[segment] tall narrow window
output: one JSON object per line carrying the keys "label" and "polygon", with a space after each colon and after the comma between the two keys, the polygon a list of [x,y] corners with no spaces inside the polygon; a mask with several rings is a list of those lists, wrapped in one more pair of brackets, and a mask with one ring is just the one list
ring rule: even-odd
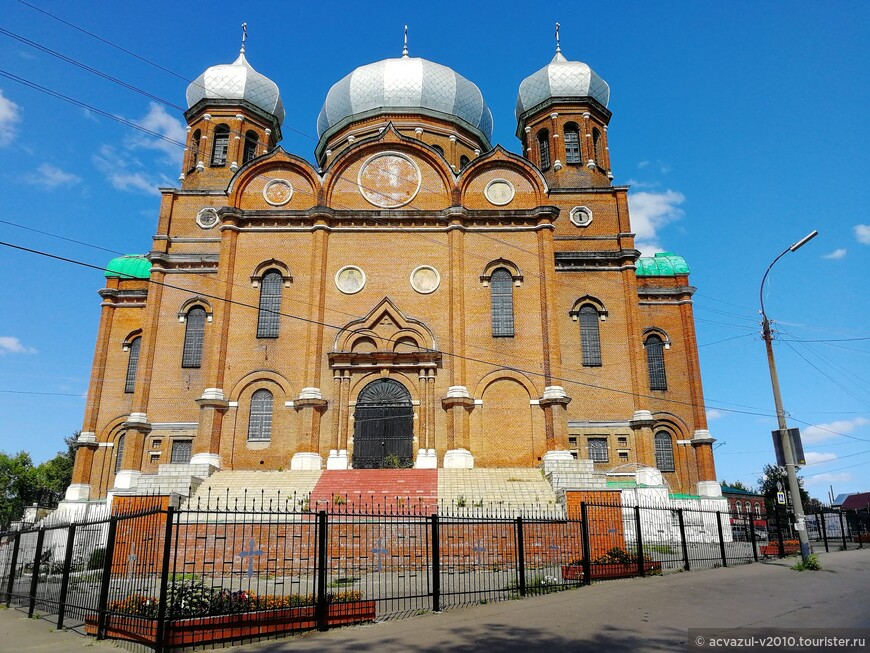
{"label": "tall narrow window", "polygon": [[490,280],[492,311],[492,337],[514,337],[513,291],[513,279],[509,271],[504,268],[499,268],[492,273]]}
{"label": "tall narrow window", "polygon": [[137,372],[141,341],[141,337],[136,337],[130,342],[129,349],[128,365],[125,384],[125,393],[133,393],[135,389],[135,384]]}
{"label": "tall narrow window", "polygon": [[206,317],[206,313],[204,309],[200,307],[193,307],[187,314],[182,363],[182,368],[197,368],[201,367]]}
{"label": "tall narrow window", "polygon": [[189,169],[194,169],[197,165],[199,158],[200,158],[199,151],[201,136],[201,130],[196,130],[193,134],[190,143],[190,150]]}
{"label": "tall narrow window", "polygon": [[282,275],[276,270],[270,270],[263,277],[261,282],[259,308],[257,332],[257,338],[277,338],[279,333],[281,298],[283,279]]}
{"label": "tall narrow window", "polygon": [[116,445],[114,471],[116,475],[122,468],[125,435],[121,434],[118,438]]}
{"label": "tall narrow window", "polygon": [[541,130],[537,136],[539,153],[540,165],[541,170],[548,170],[551,164],[550,157],[549,134],[547,130]]}
{"label": "tall narrow window", "polygon": [[581,337],[582,361],[582,366],[602,366],[599,327],[599,315],[597,310],[593,306],[585,305],[579,310],[579,318]]}
{"label": "tall narrow window", "polygon": [[212,154],[211,161],[211,166],[225,166],[227,162],[227,156],[228,152],[230,131],[228,125],[218,125],[215,129],[214,133]]}
{"label": "tall narrow window", "polygon": [[674,471],[674,457],[672,437],[668,432],[660,432],[655,435],[655,451],[656,467],[662,471]]}
{"label": "tall narrow window", "polygon": [[736,501],[735,504],[736,509],[736,513],[739,517],[742,513],[742,505],[740,501]]}
{"label": "tall narrow window", "polygon": [[572,164],[581,163],[581,158],[579,132],[576,125],[570,124],[565,128],[564,138],[566,162]]}
{"label": "tall narrow window", "polygon": [[255,441],[267,441],[271,439],[273,410],[273,395],[267,390],[261,389],[254,392],[252,396],[249,423],[248,440]]}
{"label": "tall narrow window", "polygon": [[649,372],[650,386],[650,390],[667,390],[667,383],[664,356],[664,344],[661,338],[656,335],[651,335],[646,339],[645,344]]}
{"label": "tall narrow window", "polygon": [[256,155],[258,140],[259,137],[255,131],[249,130],[245,135],[243,158],[243,164],[253,159]]}
{"label": "tall narrow window", "polygon": [[594,159],[596,166],[603,167],[604,162],[603,157],[601,137],[601,132],[595,127],[592,134],[593,138]]}

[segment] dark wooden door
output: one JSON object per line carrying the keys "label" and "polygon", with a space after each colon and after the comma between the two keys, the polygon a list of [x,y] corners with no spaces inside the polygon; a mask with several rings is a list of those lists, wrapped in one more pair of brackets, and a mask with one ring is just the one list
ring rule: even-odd
{"label": "dark wooden door", "polygon": [[355,469],[369,468],[411,467],[413,463],[413,412],[410,394],[400,383],[389,379],[380,379],[365,386],[359,395],[354,415],[354,450],[352,464]]}

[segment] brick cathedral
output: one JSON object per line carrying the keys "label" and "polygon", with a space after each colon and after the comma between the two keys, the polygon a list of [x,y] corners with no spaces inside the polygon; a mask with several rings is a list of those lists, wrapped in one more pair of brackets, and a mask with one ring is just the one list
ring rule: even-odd
{"label": "brick cathedral", "polygon": [[284,472],[408,468],[438,470],[541,467],[554,462],[583,461],[595,474],[629,474],[641,468],[657,468],[671,492],[718,496],[701,383],[688,266],[673,253],[641,258],[631,228],[626,186],[612,185],[607,83],[584,63],[568,60],[557,47],[554,59],[519,83],[515,120],[522,155],[491,143],[492,117],[478,86],[449,68],[407,53],[357,68],[330,88],[318,118],[314,164],[280,147],[284,110],[278,86],[248,63],[244,47],[235,62],[209,68],[187,88],[187,143],[178,188],[163,188],[156,234],[148,254],[115,258],[107,267],[92,376],[68,502],[99,500],[113,493],[143,493],[176,469],[207,476],[234,470]]}

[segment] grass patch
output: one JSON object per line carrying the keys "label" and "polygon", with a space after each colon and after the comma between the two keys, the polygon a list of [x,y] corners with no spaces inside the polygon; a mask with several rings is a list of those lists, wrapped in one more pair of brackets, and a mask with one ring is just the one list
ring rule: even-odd
{"label": "grass patch", "polygon": [[360,580],[358,577],[341,577],[331,581],[328,585],[328,587],[344,587],[352,585]]}
{"label": "grass patch", "polygon": [[669,555],[675,553],[672,547],[665,545],[649,545],[644,547],[645,551],[646,550],[652,551],[660,554]]}
{"label": "grass patch", "polygon": [[806,571],[804,570],[819,571],[822,569],[820,562],[816,554],[810,554],[805,561],[801,560],[790,568],[797,571]]}

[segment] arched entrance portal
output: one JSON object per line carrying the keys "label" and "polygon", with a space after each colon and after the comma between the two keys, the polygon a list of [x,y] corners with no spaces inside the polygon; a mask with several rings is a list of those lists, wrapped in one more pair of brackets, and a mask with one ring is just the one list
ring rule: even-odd
{"label": "arched entrance portal", "polygon": [[380,379],[367,384],[359,394],[354,415],[354,441],[352,465],[355,469],[372,468],[411,467],[413,463],[413,412],[410,394],[402,384],[390,379]]}

